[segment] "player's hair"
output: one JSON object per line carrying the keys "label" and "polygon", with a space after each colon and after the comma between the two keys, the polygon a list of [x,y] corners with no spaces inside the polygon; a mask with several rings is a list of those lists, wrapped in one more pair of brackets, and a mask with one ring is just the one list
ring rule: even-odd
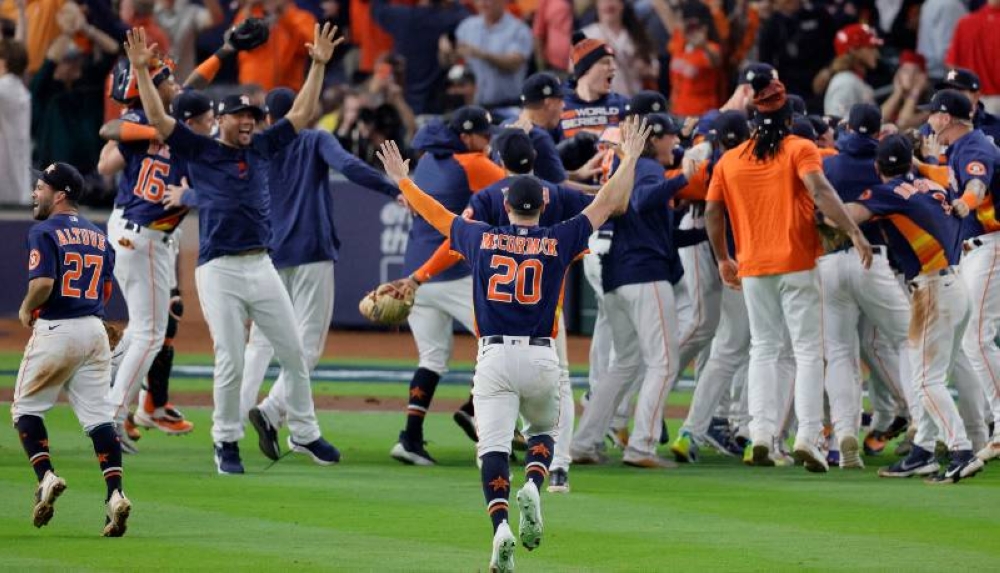
{"label": "player's hair", "polygon": [[756,118],[756,128],[751,135],[752,145],[748,147],[758,161],[766,161],[775,157],[781,150],[782,142],[791,131],[792,107],[787,98],[784,86],[779,80],[763,77],[752,79],[751,85],[754,91],[753,102],[757,109]]}
{"label": "player's hair", "polygon": [[8,72],[18,77],[23,77],[28,64],[28,57],[26,49],[23,43],[12,39],[2,39],[0,42],[0,60],[5,60]]}

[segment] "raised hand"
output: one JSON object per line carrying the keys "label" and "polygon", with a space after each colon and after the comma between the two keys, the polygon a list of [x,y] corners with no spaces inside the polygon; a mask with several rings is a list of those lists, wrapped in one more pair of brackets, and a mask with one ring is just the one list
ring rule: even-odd
{"label": "raised hand", "polygon": [[338,28],[327,22],[322,25],[322,29],[318,23],[314,26],[314,39],[312,43],[307,43],[306,46],[313,61],[320,64],[325,64],[329,62],[337,46],[345,41],[343,36],[336,37]]}
{"label": "raised hand", "polygon": [[125,52],[130,62],[135,69],[147,68],[149,64],[156,56],[155,48],[157,44],[147,45],[146,33],[144,28],[133,28],[126,32],[126,39],[124,45]]}
{"label": "raised hand", "polygon": [[620,147],[625,157],[632,158],[638,158],[642,153],[645,147],[646,142],[652,130],[644,118],[640,121],[637,116],[631,116],[621,123],[621,136],[622,142]]}
{"label": "raised hand", "polygon": [[379,159],[382,163],[387,174],[394,183],[398,185],[400,181],[408,178],[409,166],[409,159],[404,161],[396,143],[392,140],[386,140],[380,147],[376,154]]}
{"label": "raised hand", "polygon": [[168,184],[163,197],[162,202],[166,208],[179,208],[184,206],[182,201],[184,193],[190,188],[186,177],[182,177],[181,181],[181,185],[176,185]]}

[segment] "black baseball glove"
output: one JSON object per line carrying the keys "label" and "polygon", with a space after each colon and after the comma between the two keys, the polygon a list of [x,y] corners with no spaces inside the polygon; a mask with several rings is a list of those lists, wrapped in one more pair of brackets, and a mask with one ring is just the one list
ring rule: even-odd
{"label": "black baseball glove", "polygon": [[244,51],[251,50],[266,43],[269,37],[269,30],[268,26],[263,19],[257,18],[248,18],[229,30],[228,35],[228,43],[237,51]]}

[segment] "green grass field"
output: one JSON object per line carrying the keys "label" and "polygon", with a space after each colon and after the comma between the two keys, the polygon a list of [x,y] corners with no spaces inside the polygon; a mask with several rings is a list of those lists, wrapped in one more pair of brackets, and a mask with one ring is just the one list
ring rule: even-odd
{"label": "green grass field", "polygon": [[[0,432],[0,571],[251,570],[402,571],[483,571],[488,563],[491,535],[471,445],[445,413],[428,416],[428,448],[442,464],[432,469],[401,466],[387,455],[402,424],[402,413],[321,413],[320,420],[326,435],[343,450],[342,465],[323,468],[295,454],[267,470],[253,434],[241,443],[247,476],[217,476],[211,456],[209,409],[185,409],[197,426],[192,436],[172,437],[150,432],[139,443],[142,453],[125,458],[125,490],[135,505],[127,536],[121,539],[102,539],[104,488],[90,444],[67,406],[61,403],[48,418],[54,465],[69,485],[49,526],[39,530],[30,524],[34,478],[13,429]],[[546,539],[536,552],[517,551],[519,571],[716,571],[833,570],[936,571],[960,568],[981,571],[1000,569],[1000,547],[994,539],[1000,525],[1000,466],[991,467],[976,478],[952,487],[932,487],[915,480],[878,480],[873,470],[884,460],[869,458],[864,472],[809,475],[800,468],[750,469],[732,460],[710,455],[702,463],[670,471],[633,470],[617,464],[602,468],[573,468],[571,495],[543,494]],[[360,395],[406,395],[401,384],[325,384],[321,391]],[[16,366],[18,356],[0,355],[0,369]],[[186,389],[209,388],[209,381],[184,381]],[[444,395],[462,396],[462,387],[442,387]],[[9,377],[0,377],[0,388],[13,385]],[[683,403],[690,395],[679,394],[672,402]],[[524,480],[516,468],[515,489]]]}

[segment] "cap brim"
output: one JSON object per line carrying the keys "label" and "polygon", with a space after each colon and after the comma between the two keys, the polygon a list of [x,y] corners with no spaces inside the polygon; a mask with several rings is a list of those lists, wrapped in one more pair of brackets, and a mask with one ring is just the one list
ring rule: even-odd
{"label": "cap brim", "polygon": [[948,81],[942,81],[935,84],[935,90],[952,89],[960,91],[976,91],[975,89],[969,86],[959,84],[954,82]]}
{"label": "cap brim", "polygon": [[935,105],[931,103],[919,105],[918,104],[917,109],[921,111],[933,112],[940,111]]}
{"label": "cap brim", "polygon": [[235,107],[226,109],[218,113],[219,116],[224,115],[235,114],[244,111],[250,111],[254,116],[257,121],[263,120],[266,114],[264,110],[258,106],[248,105],[241,105]]}

